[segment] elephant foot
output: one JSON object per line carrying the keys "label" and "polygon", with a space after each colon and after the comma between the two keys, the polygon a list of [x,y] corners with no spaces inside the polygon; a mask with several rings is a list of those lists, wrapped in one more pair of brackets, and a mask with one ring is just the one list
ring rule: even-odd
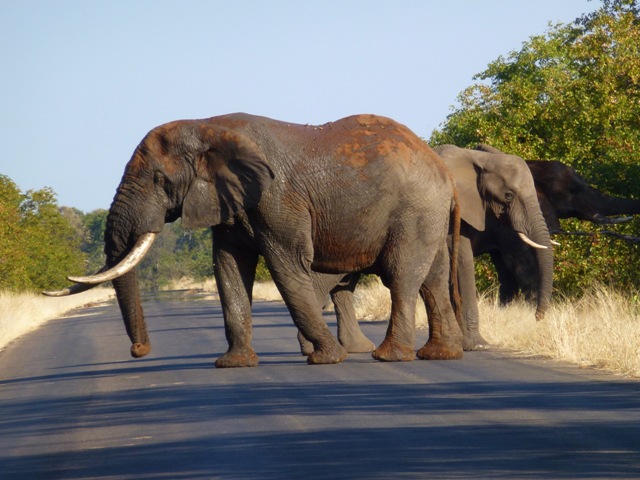
{"label": "elephant foot", "polygon": [[246,347],[241,349],[231,349],[215,361],[215,367],[220,368],[256,367],[259,362],[258,357],[254,350],[250,347]]}
{"label": "elephant foot", "polygon": [[357,338],[340,339],[340,343],[344,346],[349,353],[364,353],[373,352],[376,347],[374,343],[363,335]]}
{"label": "elephant foot", "polygon": [[314,351],[314,348],[312,343],[308,340],[299,332],[297,337],[302,355],[307,356],[311,355]]}
{"label": "elephant foot", "polygon": [[396,362],[397,361],[413,361],[415,358],[415,352],[413,348],[406,345],[403,345],[395,341],[386,338],[379,347],[372,352],[372,357],[377,360],[382,361]]}
{"label": "elephant foot", "polygon": [[131,347],[130,352],[132,357],[134,358],[138,358],[146,356],[151,350],[151,346],[149,343],[145,344],[138,343],[134,343]]}
{"label": "elephant foot", "polygon": [[461,359],[463,356],[463,349],[458,345],[439,343],[429,340],[417,353],[417,357],[422,360],[446,360]]}
{"label": "elephant foot", "polygon": [[463,341],[463,347],[464,351],[481,351],[489,349],[488,342],[478,333],[474,334],[470,334],[465,337]]}
{"label": "elephant foot", "polygon": [[325,364],[334,364],[342,362],[348,355],[347,350],[335,340],[332,345],[319,347],[309,354],[307,359],[307,363],[312,365]]}

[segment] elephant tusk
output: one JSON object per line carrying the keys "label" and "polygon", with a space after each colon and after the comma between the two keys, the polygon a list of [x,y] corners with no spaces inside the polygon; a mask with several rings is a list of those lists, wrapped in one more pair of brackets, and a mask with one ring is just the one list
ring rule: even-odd
{"label": "elephant tusk", "polygon": [[550,241],[552,245],[559,246],[562,244],[554,240],[552,240]]}
{"label": "elephant tusk", "polygon": [[73,295],[87,291],[97,286],[97,284],[78,284],[56,291],[42,291],[41,293],[46,296],[53,297],[60,297]]}
{"label": "elephant tusk", "polygon": [[[98,285],[96,284],[93,285],[89,284],[76,284],[69,287],[56,291],[42,291],[41,293],[46,296],[53,297],[60,297],[73,295],[87,291]],[[107,270],[106,265],[96,272],[97,275]]]}
{"label": "elephant tusk", "polygon": [[139,238],[134,246],[124,259],[115,266],[108,270],[91,276],[79,277],[68,277],[69,280],[78,283],[95,285],[115,279],[125,274],[134,268],[144,257],[149,250],[157,234],[155,233],[146,233]]}
{"label": "elephant tusk", "polygon": [[518,232],[518,236],[520,237],[523,242],[534,248],[539,249],[547,249],[548,247],[539,244],[530,239],[528,236],[521,232]]}

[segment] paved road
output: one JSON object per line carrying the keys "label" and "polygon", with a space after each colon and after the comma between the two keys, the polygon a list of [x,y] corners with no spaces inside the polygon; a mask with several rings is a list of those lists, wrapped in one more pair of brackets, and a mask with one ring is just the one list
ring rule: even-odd
{"label": "paved road", "polygon": [[[0,478],[5,479],[250,479],[493,478],[640,478],[640,383],[538,359],[508,358],[497,352],[469,353],[462,361],[384,364],[373,361],[369,355],[352,355],[338,366],[309,366],[296,351],[295,330],[285,308],[279,303],[256,303],[254,343],[262,361],[258,369],[213,369],[212,361],[226,349],[219,303],[177,292],[145,300],[154,351],[139,361],[128,358],[128,345],[117,306],[112,303],[80,311],[77,315],[54,321],[0,351]],[[385,324],[368,324],[366,333],[377,343],[384,336]]]}

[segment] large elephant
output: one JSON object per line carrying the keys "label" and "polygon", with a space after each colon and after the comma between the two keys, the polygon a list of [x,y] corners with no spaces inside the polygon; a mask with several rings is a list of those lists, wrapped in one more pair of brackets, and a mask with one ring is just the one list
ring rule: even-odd
{"label": "large elephant", "polygon": [[[520,244],[534,248],[539,287],[536,317],[541,318],[547,309],[550,301],[553,277],[553,253],[549,233],[537,200],[533,179],[523,159],[517,156],[459,148],[452,145],[443,145],[435,148],[454,177],[458,191],[462,222],[459,251],[458,282],[462,306],[461,327],[463,331],[465,350],[485,349],[486,341],[480,336],[474,265],[474,256],[501,247],[503,229],[510,231]],[[355,352],[366,350],[368,344],[357,323],[352,305],[352,293],[355,287],[354,279],[347,279],[331,292],[338,319],[338,329],[341,341],[348,351]],[[431,329],[432,308],[426,291],[423,287],[421,294],[426,305]]]}
{"label": "large elephant", "polygon": [[[57,294],[73,293],[112,279],[128,335],[133,358],[149,354],[150,346],[134,267],[166,223],[181,218],[184,228],[212,226],[214,270],[223,310],[228,351],[214,363],[219,367],[257,366],[258,358],[252,347],[251,293],[259,254],[263,257],[297,327],[314,345],[308,363],[323,364],[341,362],[347,354],[324,323],[312,283],[312,275],[369,271],[380,275],[391,290],[392,310],[387,336],[373,354],[376,359],[391,361],[415,359],[415,311],[418,290],[428,275],[437,271],[438,301],[450,321],[454,316],[447,293],[449,269],[437,263],[447,249],[447,234],[452,213],[455,209],[453,184],[440,158],[416,134],[390,119],[371,115],[353,116],[319,126],[299,125],[246,114],[232,114],[201,120],[182,120],[162,125],[150,131],[132,154],[109,211],[105,235],[106,266],[98,274],[88,277],[69,277],[78,284]],[[436,340],[424,346],[418,355],[427,358],[432,350],[442,350]],[[455,337],[450,343],[455,351]]]}
{"label": "large elephant", "polygon": [[[628,215],[640,214],[640,200],[606,195],[593,187],[572,168],[558,161],[540,160],[526,160],[527,165],[531,171],[541,209],[549,230],[551,234],[571,234],[560,227],[559,219],[575,218],[592,222],[596,224],[613,224],[631,220]],[[539,288],[537,266],[533,249],[521,244],[508,229],[497,233],[502,239],[501,244],[489,252],[497,272],[500,285],[499,293],[501,302],[505,304],[510,302],[519,294],[530,300],[535,300]],[[478,145],[476,149],[487,152],[502,153],[499,149],[485,145]]]}

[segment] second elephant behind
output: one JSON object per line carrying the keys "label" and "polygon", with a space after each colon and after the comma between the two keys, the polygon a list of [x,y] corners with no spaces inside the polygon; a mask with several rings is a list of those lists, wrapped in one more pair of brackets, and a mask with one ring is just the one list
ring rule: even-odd
{"label": "second elephant behind", "polygon": [[[587,221],[600,225],[623,223],[632,219],[631,215],[640,214],[640,200],[608,195],[591,186],[587,181],[572,168],[556,160],[525,160],[534,181],[541,209],[549,230],[550,234],[581,234],[585,232],[567,232],[561,228],[560,219],[574,218]],[[528,300],[535,301],[538,288],[537,263],[532,249],[519,243],[512,230],[507,225],[494,235],[502,237],[500,243],[492,246],[501,247],[481,252],[490,254],[498,276],[500,302],[505,305],[521,295]],[[491,153],[502,154],[501,150],[480,143],[475,149]]]}
{"label": "second elephant behind", "polygon": [[[541,211],[531,173],[523,159],[513,155],[458,148],[450,144],[434,148],[450,170],[458,189],[462,220],[458,272],[458,280],[462,305],[461,325],[464,350],[478,350],[486,347],[486,342],[480,333],[474,265],[474,251],[477,255],[495,248],[503,239],[498,233],[507,228],[535,249],[535,260],[537,264],[537,301],[536,318],[542,318],[550,303],[553,278],[553,252],[549,232]],[[370,351],[372,344],[360,331],[353,307],[353,293],[358,278],[351,277],[343,280],[331,292],[338,320],[338,333],[340,342],[351,352]],[[424,287],[421,292],[429,310]],[[322,285],[321,290],[328,290],[327,285]]]}

